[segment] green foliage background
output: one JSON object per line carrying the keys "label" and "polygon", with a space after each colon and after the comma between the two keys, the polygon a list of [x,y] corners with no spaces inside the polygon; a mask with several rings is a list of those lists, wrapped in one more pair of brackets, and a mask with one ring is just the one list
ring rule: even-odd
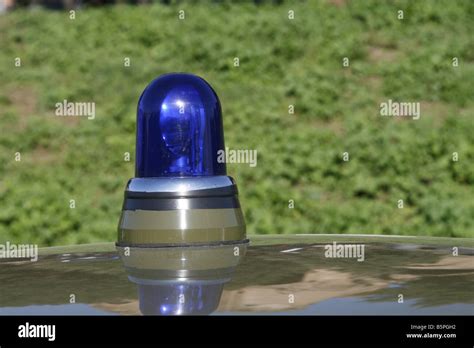
{"label": "green foliage background", "polygon": [[[179,3],[170,5],[120,6],[78,9],[74,21],[66,11],[18,10],[0,17],[0,241],[35,242],[44,245],[70,244],[114,240],[126,181],[134,174],[135,110],[139,95],[150,80],[164,72],[183,71],[198,74],[210,82],[220,96],[224,114],[226,146],[235,149],[258,149],[258,165],[254,169],[244,164],[228,165],[229,174],[237,179],[249,233],[364,233],[474,237],[474,148],[473,144],[474,38],[474,1],[331,1],[285,2],[279,5],[223,2]],[[388,100],[421,102],[421,120],[380,117],[379,104]],[[64,100],[96,102],[96,119],[54,117],[54,105]],[[350,57],[350,67],[342,68],[342,57]],[[132,153],[132,162],[124,162],[124,151]],[[186,20],[178,20],[178,10],[185,9]],[[240,68],[233,67],[233,57],[240,57]],[[295,115],[288,114],[288,104],[295,104]],[[22,66],[15,69],[14,58],[21,57]],[[348,163],[341,159],[345,150],[351,155]],[[397,10],[404,10],[404,20],[397,20]],[[452,57],[459,57],[459,67],[452,67]],[[459,152],[459,162],[452,162],[452,152]],[[76,199],[76,209],[69,209],[69,199]],[[294,20],[287,19],[289,9],[296,11]],[[131,58],[131,67],[124,67],[124,57]],[[295,209],[288,209],[289,199],[295,200]],[[397,208],[399,198],[405,201],[404,209]],[[21,152],[21,162],[15,162],[15,152]]]}

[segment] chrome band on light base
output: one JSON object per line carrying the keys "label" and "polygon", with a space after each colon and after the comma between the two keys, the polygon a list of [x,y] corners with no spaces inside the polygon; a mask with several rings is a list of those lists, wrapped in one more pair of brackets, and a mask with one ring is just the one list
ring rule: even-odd
{"label": "chrome band on light base", "polygon": [[[238,201],[236,185],[230,177],[217,176],[202,178],[161,178],[131,179],[125,192],[124,209],[119,223],[118,234],[118,246],[152,246],[157,247],[166,246],[214,244],[233,242],[246,243],[246,238],[244,218]],[[228,199],[230,207],[220,208],[219,204]],[[136,205],[141,205],[140,209],[128,210],[131,205],[131,201]],[[185,204],[190,200],[194,200],[193,204]]]}

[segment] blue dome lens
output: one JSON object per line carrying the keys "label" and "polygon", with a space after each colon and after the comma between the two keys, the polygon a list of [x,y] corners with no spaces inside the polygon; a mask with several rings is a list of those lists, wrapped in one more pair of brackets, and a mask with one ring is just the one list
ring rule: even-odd
{"label": "blue dome lens", "polygon": [[217,163],[217,152],[224,149],[224,141],[221,109],[219,99],[210,85],[203,79],[195,75],[178,73],[164,75],[154,80],[146,87],[139,100],[137,114],[136,177],[197,176],[226,175],[226,168],[225,163]]}

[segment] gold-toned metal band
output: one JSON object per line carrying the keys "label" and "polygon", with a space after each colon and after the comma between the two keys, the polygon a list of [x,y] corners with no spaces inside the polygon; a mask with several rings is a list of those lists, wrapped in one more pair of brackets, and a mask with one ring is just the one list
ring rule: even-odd
{"label": "gold-toned metal band", "polygon": [[244,218],[240,208],[231,208],[229,209],[206,209],[184,210],[154,211],[145,210],[127,211],[123,211],[118,231],[118,239],[120,244],[128,243],[133,244],[165,244],[188,243],[202,243],[243,240],[246,236]]}

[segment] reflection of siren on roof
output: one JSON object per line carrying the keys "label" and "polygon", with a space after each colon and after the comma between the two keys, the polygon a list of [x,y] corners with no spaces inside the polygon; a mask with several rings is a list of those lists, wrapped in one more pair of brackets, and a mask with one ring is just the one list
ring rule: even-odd
{"label": "reflection of siren on roof", "polygon": [[217,151],[224,148],[224,139],[220,101],[210,85],[200,77],[189,74],[168,74],[155,79],[146,87],[139,100],[137,115],[136,177],[203,176],[226,175],[226,168],[225,163],[217,163]]}

